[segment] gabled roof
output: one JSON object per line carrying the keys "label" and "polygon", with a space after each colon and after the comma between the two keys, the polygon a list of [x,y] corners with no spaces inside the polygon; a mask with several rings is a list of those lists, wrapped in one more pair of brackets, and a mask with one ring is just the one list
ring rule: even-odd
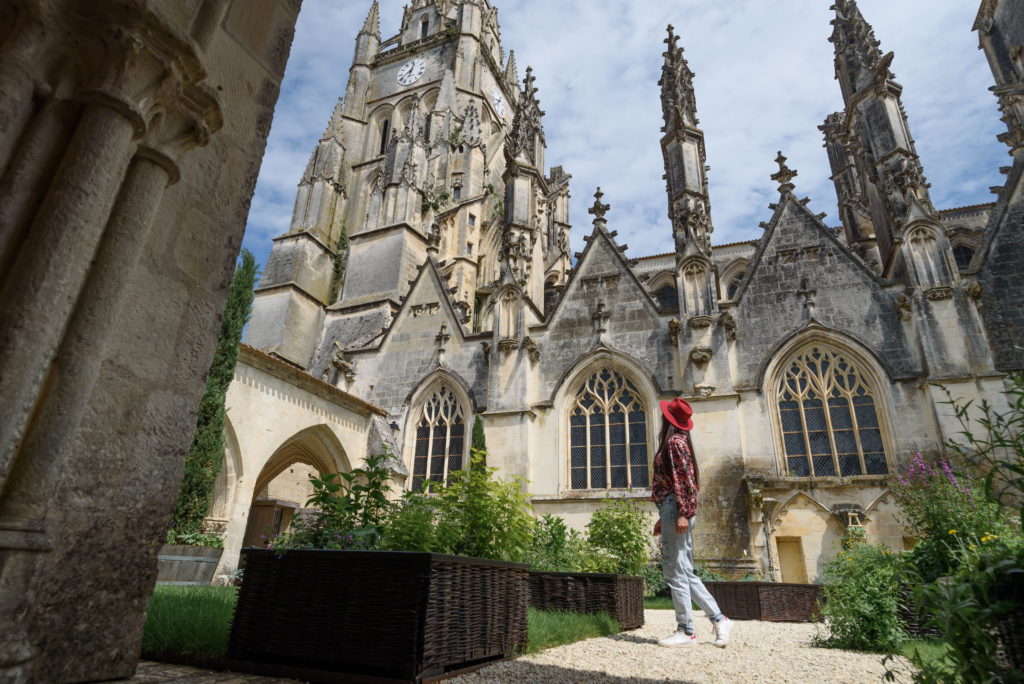
{"label": "gabled roof", "polygon": [[778,205],[774,205],[774,213],[768,224],[748,267],[746,274],[735,297],[736,302],[741,301],[754,275],[759,267],[767,248],[787,207],[792,206],[794,210],[803,213],[812,223],[827,239],[837,251],[843,254],[872,280],[883,286],[891,282],[882,278],[868,267],[860,256],[855,253],[843,242],[837,238],[826,224],[806,206],[807,200],[799,200],[790,192],[782,192]]}
{"label": "gabled roof", "polygon": [[631,280],[639,292],[643,293],[643,298],[653,317],[658,318],[660,314],[658,308],[651,298],[647,290],[639,280],[623,253],[625,247],[621,247],[615,242],[614,235],[601,225],[595,225],[589,237],[585,238],[586,246],[583,252],[578,254],[578,258],[569,279],[564,288],[563,294],[549,316],[545,321],[545,326],[556,318],[572,291],[574,285],[582,272],[596,245],[600,241],[605,241],[627,275],[626,277]]}

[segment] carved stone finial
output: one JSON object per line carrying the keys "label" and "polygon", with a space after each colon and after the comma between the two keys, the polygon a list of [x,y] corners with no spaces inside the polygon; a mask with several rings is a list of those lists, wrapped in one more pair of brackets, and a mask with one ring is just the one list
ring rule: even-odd
{"label": "carved stone finial", "polygon": [[593,206],[587,211],[594,216],[593,225],[605,227],[606,225],[605,213],[610,210],[610,205],[601,203],[601,199],[604,194],[598,186],[594,195],[595,199]]}
{"label": "carved stone finial", "polygon": [[611,315],[605,310],[605,304],[602,302],[598,302],[596,310],[592,317],[595,323],[597,333],[600,334],[607,332],[607,322]]}
{"label": "carved stone finial", "polygon": [[436,255],[438,254],[442,235],[441,226],[436,222],[432,222],[428,230],[427,239],[427,252]]}
{"label": "carved stone finial", "polygon": [[771,175],[770,179],[780,184],[778,189],[781,194],[791,193],[795,188],[791,181],[794,177],[798,175],[797,171],[790,169],[786,164],[787,159],[780,150],[775,161],[779,166],[779,171]]}

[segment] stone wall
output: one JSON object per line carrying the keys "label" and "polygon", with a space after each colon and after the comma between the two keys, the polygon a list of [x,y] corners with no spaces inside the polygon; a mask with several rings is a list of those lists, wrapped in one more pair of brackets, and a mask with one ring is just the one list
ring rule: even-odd
{"label": "stone wall", "polygon": [[131,677],[138,657],[146,606],[156,577],[156,554],[174,505],[232,271],[241,240],[301,0],[280,0],[257,3],[208,0],[168,3],[151,0],[54,0],[5,4],[0,15],[0,283],[0,392],[6,405],[0,423],[0,635],[0,680],[59,682]]}

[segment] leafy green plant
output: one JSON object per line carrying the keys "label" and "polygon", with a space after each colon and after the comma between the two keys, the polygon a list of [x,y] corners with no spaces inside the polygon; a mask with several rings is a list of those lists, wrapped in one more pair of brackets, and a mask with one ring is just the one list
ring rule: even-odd
{"label": "leafy green plant", "polygon": [[425,195],[421,205],[422,212],[430,209],[437,211],[446,205],[451,200],[451,195],[448,190],[446,190],[435,196],[429,194]]}
{"label": "leafy green plant", "polygon": [[221,536],[211,533],[181,533],[171,529],[167,530],[166,543],[171,544],[201,546],[215,548],[223,548],[224,544],[224,540]]}
{"label": "leafy green plant", "polygon": [[422,492],[405,492],[401,500],[391,507],[386,525],[383,540],[383,549],[388,550],[398,550],[425,552],[438,551],[436,528],[438,513],[436,499]]}
{"label": "leafy green plant", "polygon": [[1024,670],[1011,668],[997,656],[996,628],[1013,612],[1021,610],[1021,606],[999,591],[1006,571],[1024,566],[1024,544],[1012,543],[985,542],[983,547],[966,548],[960,570],[944,581],[922,584],[915,588],[915,598],[932,616],[928,625],[939,629],[946,648],[940,657],[909,656],[919,670],[915,675],[915,682],[931,683],[946,682],[1024,682]]}
{"label": "leafy green plant", "polygon": [[180,486],[178,499],[170,526],[175,534],[195,534],[200,532],[203,519],[208,515],[213,496],[215,483],[223,462],[224,449],[225,397],[234,374],[242,332],[250,313],[258,268],[253,255],[244,248],[230,285],[216,348],[209,372],[206,386],[200,402],[194,439],[185,458],[184,475]]}
{"label": "leafy green plant", "polygon": [[897,652],[906,637],[898,616],[902,563],[900,557],[883,546],[861,542],[851,539],[833,560],[826,564],[823,574],[823,596],[822,615],[828,634],[815,636],[815,645],[827,647],[867,651]]}
{"label": "leafy green plant", "polygon": [[647,521],[639,505],[624,497],[605,500],[605,504],[594,513],[588,525],[588,543],[596,549],[603,551],[616,559],[616,572],[634,575],[639,575],[649,559]]}
{"label": "leafy green plant", "polygon": [[444,486],[435,487],[439,513],[436,526],[437,543],[445,553],[500,560],[519,561],[525,556],[531,539],[534,522],[524,482],[518,478],[506,481],[494,478],[495,469],[485,464],[485,451],[471,449],[469,469],[451,472]]}
{"label": "leafy green plant", "polygon": [[391,504],[388,498],[390,491],[389,474],[385,464],[389,454],[385,453],[367,457],[365,467],[353,469],[345,473],[327,473],[310,477],[314,492],[306,504],[314,510],[293,520],[290,531],[271,539],[271,547],[278,550],[295,549],[375,549],[381,547],[381,531],[387,519]]}

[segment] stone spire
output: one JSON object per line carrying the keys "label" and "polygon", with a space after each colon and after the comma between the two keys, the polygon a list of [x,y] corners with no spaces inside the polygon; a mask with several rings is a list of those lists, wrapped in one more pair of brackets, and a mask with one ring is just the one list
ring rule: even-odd
{"label": "stone spire", "polygon": [[892,52],[883,56],[879,48],[880,43],[876,38],[872,28],[864,18],[854,0],[838,0],[830,7],[835,13],[835,18],[830,22],[834,28],[829,41],[834,44],[836,77],[840,82],[846,100],[865,85],[880,77],[884,79],[893,77],[888,68],[893,58]]}
{"label": "stone spire", "polygon": [[544,113],[540,108],[531,67],[527,67],[520,98],[517,104],[506,152],[511,159],[528,162],[536,168],[542,169],[543,165],[542,148],[546,145],[541,119]]}
{"label": "stone spire", "polygon": [[379,17],[379,11],[378,0],[373,0],[372,4],[359,35],[365,34],[372,35],[378,39],[380,38]]}
{"label": "stone spire", "polygon": [[670,132],[681,126],[695,127],[699,123],[696,117],[696,108],[693,84],[694,75],[683,56],[683,48],[677,45],[678,37],[674,33],[674,28],[671,24],[667,26],[668,36],[665,40],[668,49],[663,53],[664,59],[661,78],[658,83],[661,88],[661,97],[665,124],[663,131]]}
{"label": "stone spire", "polygon": [[797,171],[789,168],[786,163],[787,159],[780,150],[775,161],[779,166],[779,170],[770,176],[771,180],[778,182],[779,186],[778,190],[781,196],[791,195],[796,186],[792,182],[793,178],[798,175]]}

